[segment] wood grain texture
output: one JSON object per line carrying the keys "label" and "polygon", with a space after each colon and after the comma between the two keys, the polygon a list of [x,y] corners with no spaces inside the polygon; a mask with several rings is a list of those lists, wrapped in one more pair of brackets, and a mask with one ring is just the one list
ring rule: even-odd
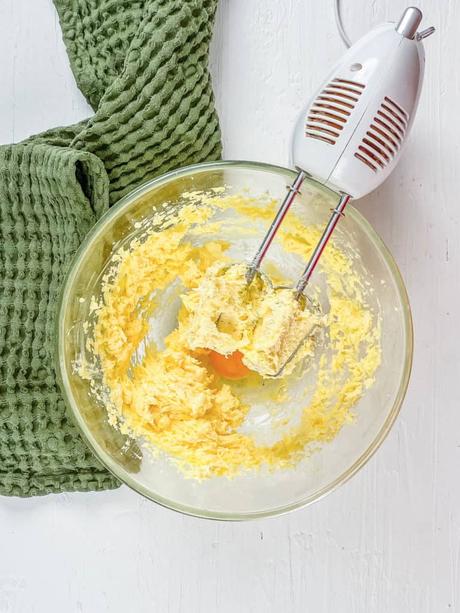
{"label": "wood grain texture", "polygon": [[[32,500],[0,499],[0,613],[71,612],[269,613],[287,612],[376,613],[432,613],[460,611],[460,418],[458,384],[460,376],[460,256],[458,191],[460,186],[459,43],[460,4],[454,0],[424,0],[419,3],[425,13],[427,25],[435,25],[439,32],[426,42],[427,60],[426,82],[415,127],[401,163],[383,187],[359,205],[394,253],[407,284],[414,313],[416,348],[412,382],[398,422],[380,451],[352,481],[313,507],[280,518],[241,524],[212,523],[181,516],[149,503],[126,489],[100,494],[51,496]],[[332,1],[294,0],[221,0],[212,54],[214,82],[221,117],[227,158],[256,159],[287,165],[290,133],[294,118],[329,67],[344,50],[334,25]],[[92,114],[72,79],[51,0],[0,0],[0,142],[15,141],[50,126],[69,123]],[[344,0],[344,21],[353,40],[379,21],[396,18],[407,3],[400,0]]]}

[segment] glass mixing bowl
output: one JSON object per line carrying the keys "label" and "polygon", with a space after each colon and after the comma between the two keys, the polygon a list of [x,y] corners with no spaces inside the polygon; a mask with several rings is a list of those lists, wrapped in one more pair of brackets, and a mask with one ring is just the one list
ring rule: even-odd
{"label": "glass mixing bowl", "polygon": [[[380,312],[382,329],[382,360],[373,386],[367,390],[355,407],[356,419],[354,423],[344,425],[335,439],[321,447],[293,469],[242,474],[232,479],[216,477],[202,481],[187,479],[166,458],[145,452],[140,441],[127,438],[109,425],[105,407],[93,398],[88,383],[75,373],[74,365],[85,345],[86,338],[84,322],[88,315],[90,296],[100,295],[101,276],[115,245],[126,243],[136,232],[140,221],[150,217],[157,207],[165,203],[180,203],[183,193],[225,186],[230,193],[246,192],[266,200],[266,196],[281,200],[295,175],[294,171],[265,164],[246,162],[218,162],[189,167],[168,174],[147,183],[125,197],[103,216],[88,235],[75,256],[64,286],[58,314],[58,371],[66,401],[87,442],[104,465],[121,481],[148,498],[167,507],[196,516],[219,519],[245,519],[275,515],[312,503],[342,484],[360,469],[381,444],[397,416],[408,384],[413,350],[411,315],[406,291],[396,264],[384,244],[364,218],[351,206],[332,239],[345,253],[350,253],[353,263],[367,279],[373,301]],[[338,195],[312,181],[306,181],[294,205],[295,213],[307,224],[324,224],[337,201]],[[250,242],[228,234],[235,256],[247,259],[264,230],[259,228],[260,235]]]}

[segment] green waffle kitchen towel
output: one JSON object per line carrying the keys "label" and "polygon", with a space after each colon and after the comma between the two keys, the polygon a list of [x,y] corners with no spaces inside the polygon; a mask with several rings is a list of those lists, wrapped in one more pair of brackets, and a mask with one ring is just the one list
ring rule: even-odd
{"label": "green waffle kitchen towel", "polygon": [[54,372],[55,310],[64,275],[76,249],[91,226],[109,206],[140,183],[176,167],[219,158],[221,150],[219,129],[208,70],[208,50],[217,0],[55,0],[71,65],[78,85],[96,112],[92,118],[76,125],[54,129],[15,145],[0,146],[0,494],[26,496],[52,492],[97,490],[116,487],[118,483],[92,455],[67,414]]}

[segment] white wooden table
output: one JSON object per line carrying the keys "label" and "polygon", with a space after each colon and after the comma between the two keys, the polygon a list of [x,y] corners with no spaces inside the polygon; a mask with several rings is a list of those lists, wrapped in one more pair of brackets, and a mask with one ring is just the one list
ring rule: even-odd
{"label": "white wooden table", "polygon": [[[308,508],[277,519],[235,524],[204,521],[178,515],[148,502],[125,488],[108,493],[55,495],[37,499],[0,499],[0,613],[108,612],[233,613],[323,612],[340,613],[431,613],[460,611],[460,411],[458,390],[460,375],[460,75],[460,2],[456,0],[420,0],[428,25],[435,25],[439,32],[426,42],[427,60],[426,82],[416,123],[402,162],[385,186],[359,205],[394,252],[407,284],[414,312],[416,343],[413,376],[400,419],[382,448],[360,474],[328,498]],[[334,26],[332,0],[221,0],[213,45],[212,66],[227,158],[252,159],[287,164],[290,129],[300,107],[344,48]],[[0,0],[0,143],[12,142],[54,125],[70,123],[92,114],[71,77],[52,0]],[[405,0],[344,0],[344,20],[353,40],[378,21],[397,18],[407,4]]]}

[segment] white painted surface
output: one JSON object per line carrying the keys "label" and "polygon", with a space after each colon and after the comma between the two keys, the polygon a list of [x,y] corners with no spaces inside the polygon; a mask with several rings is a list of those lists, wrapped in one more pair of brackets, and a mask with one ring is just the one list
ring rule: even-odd
{"label": "white painted surface", "polygon": [[[400,419],[381,450],[353,480],[316,505],[281,518],[242,524],[212,523],[175,514],[147,502],[125,488],[112,492],[53,496],[29,500],[0,498],[0,613],[108,612],[233,613],[323,612],[342,613],[434,613],[460,610],[460,417],[458,382],[460,375],[460,208],[458,202],[460,182],[460,44],[460,3],[456,0],[422,0],[427,25],[435,24],[439,32],[426,42],[427,64],[426,84],[414,130],[402,162],[388,182],[360,206],[389,245],[399,263],[411,297],[415,321],[416,347],[413,377]],[[332,0],[221,0],[213,51],[213,75],[224,135],[226,157],[287,163],[289,132],[298,109],[343,49],[333,23]],[[51,126],[72,122],[91,114],[70,72],[51,0],[0,0],[0,142],[14,141]],[[377,21],[396,17],[407,4],[402,0],[343,0],[346,26],[353,40]]]}

